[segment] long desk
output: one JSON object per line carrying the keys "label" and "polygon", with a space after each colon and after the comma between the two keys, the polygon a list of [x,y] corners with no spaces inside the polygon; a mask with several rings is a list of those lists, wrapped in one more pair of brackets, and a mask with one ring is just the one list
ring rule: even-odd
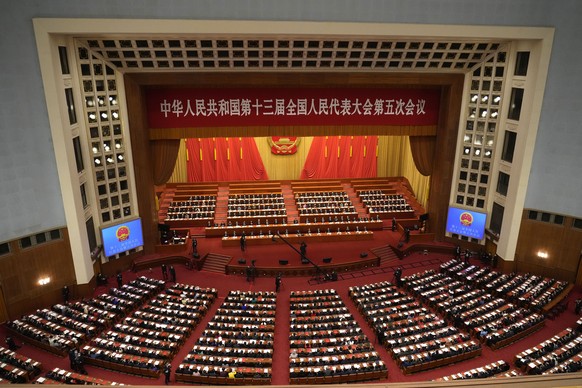
{"label": "long desk", "polygon": [[373,212],[368,209],[368,211],[371,217],[375,217],[378,216],[382,219],[390,219],[394,218],[399,219],[412,219],[416,218],[414,210],[398,211]]}
{"label": "long desk", "polygon": [[[362,241],[373,240],[373,232],[368,231],[366,232],[343,232],[339,233],[335,232],[327,233],[328,232],[317,234],[317,233],[297,235],[297,234],[282,235],[285,239],[291,243],[312,242],[328,242],[351,241]],[[266,234],[262,236],[246,236],[246,241],[247,245],[270,245],[274,243],[284,243],[279,239],[273,240],[272,235]],[[222,247],[232,247],[240,245],[240,234],[235,237],[222,237]],[[275,231],[278,229],[274,228],[272,229]]]}
{"label": "long desk", "polygon": [[182,219],[168,220],[164,220],[164,224],[172,228],[186,228],[196,226],[204,226],[208,225],[208,222],[213,222],[215,218],[211,217],[195,219]]}
{"label": "long desk", "polygon": [[[335,384],[341,384],[374,380],[384,379],[388,378],[388,370],[375,370],[373,371],[368,371],[351,374],[336,374],[328,376],[302,377],[290,377],[290,384],[297,385],[295,384],[305,385],[328,384],[332,383]],[[307,367],[303,367],[301,368],[293,368],[296,369],[307,369]]]}
{"label": "long desk", "polygon": [[404,374],[408,374],[415,373],[455,363],[472,358],[476,357],[481,355],[483,349],[479,348],[480,349],[473,350],[469,352],[462,353],[449,357],[432,361],[405,367],[404,368],[401,364],[401,368]]}
{"label": "long desk", "polygon": [[513,336],[504,339],[490,346],[490,348],[494,350],[499,349],[519,340],[531,334],[536,331],[542,329],[546,322],[542,320],[534,325],[529,327],[524,330],[519,332]]}
{"label": "long desk", "polygon": [[310,230],[314,235],[319,227],[322,234],[326,232],[328,227],[333,232],[340,228],[344,230],[348,227],[355,233],[357,226],[362,232],[365,228],[368,230],[382,230],[383,224],[382,220],[376,220],[372,221],[334,222],[320,223],[302,223],[294,224],[290,223],[262,225],[228,226],[210,227],[205,228],[205,237],[224,237],[225,231],[230,237],[235,231],[240,238],[243,230],[248,238],[251,233],[258,235],[262,229],[264,234],[268,234],[269,230],[273,231],[280,230],[283,234],[286,228],[290,232],[294,233],[298,230],[304,235]]}
{"label": "long desk", "polygon": [[[317,271],[314,266],[307,264],[298,264],[301,262],[297,257],[297,265],[290,264],[288,265],[276,265],[268,266],[258,265],[256,268],[256,276],[263,277],[274,277],[280,274],[284,277],[297,276],[315,276]],[[318,264],[319,268],[326,273],[334,272],[339,273],[360,270],[379,266],[380,258],[376,256],[372,255],[370,257],[358,259],[349,262],[322,264]],[[228,275],[245,275],[248,264],[239,264],[234,263],[226,265],[225,272]],[[322,278],[321,281],[329,281],[329,279]]]}
{"label": "long desk", "polygon": [[252,378],[248,377],[240,378],[234,378],[211,376],[204,376],[200,375],[196,376],[191,374],[181,373],[175,373],[175,378],[176,382],[193,383],[207,385],[254,385],[271,385],[271,378],[258,378],[260,377]]}

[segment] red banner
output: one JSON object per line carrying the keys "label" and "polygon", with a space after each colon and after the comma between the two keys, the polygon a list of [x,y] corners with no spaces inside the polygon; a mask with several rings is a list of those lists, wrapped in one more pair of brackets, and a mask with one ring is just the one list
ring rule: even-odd
{"label": "red banner", "polygon": [[438,120],[440,91],[436,89],[390,89],[368,88],[330,88],[322,89],[300,88],[251,88],[245,89],[230,88],[203,89],[149,89],[146,94],[149,128],[174,128],[240,126],[343,125],[436,125]]}

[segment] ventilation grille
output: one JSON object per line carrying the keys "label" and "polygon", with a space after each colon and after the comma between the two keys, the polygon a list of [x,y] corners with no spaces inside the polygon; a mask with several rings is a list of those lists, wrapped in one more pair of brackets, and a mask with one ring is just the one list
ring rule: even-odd
{"label": "ventilation grille", "polygon": [[157,71],[169,71],[173,72],[197,69],[217,71],[274,70],[317,70],[376,71],[380,70],[403,71],[451,72],[464,73],[476,66],[497,50],[503,42],[497,42],[480,40],[468,41],[405,40],[401,39],[390,40],[373,38],[353,40],[325,37],[317,38],[312,36],[281,39],[243,39],[230,37],[216,38],[201,38],[197,36],[190,39],[183,37],[143,37],[130,39],[126,36],[118,39],[112,38],[102,39],[85,38],[77,40],[124,72]]}

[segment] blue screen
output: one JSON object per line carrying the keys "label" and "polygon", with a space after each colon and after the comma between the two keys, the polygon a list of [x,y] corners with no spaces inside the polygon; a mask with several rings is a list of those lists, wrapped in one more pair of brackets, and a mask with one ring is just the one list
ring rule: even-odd
{"label": "blue screen", "polygon": [[486,221],[486,214],[469,210],[452,207],[449,207],[447,220],[446,231],[452,233],[480,240],[484,237],[484,233]]}
{"label": "blue screen", "polygon": [[102,229],[101,230],[105,256],[109,257],[114,255],[143,245],[143,236],[142,232],[141,219],[137,219],[123,223],[122,223]]}

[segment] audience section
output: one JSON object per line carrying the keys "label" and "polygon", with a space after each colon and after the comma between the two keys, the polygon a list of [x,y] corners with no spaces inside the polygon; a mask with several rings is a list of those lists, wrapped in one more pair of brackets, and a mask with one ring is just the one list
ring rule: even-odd
{"label": "audience section", "polygon": [[436,380],[437,381],[465,380],[470,379],[479,379],[493,377],[511,377],[519,375],[521,374],[515,370],[510,370],[510,365],[502,360],[500,360],[489,364],[466,371],[443,377]]}
{"label": "audience section", "polygon": [[481,345],[467,334],[452,326],[439,316],[420,304],[415,298],[401,291],[388,281],[356,287],[351,287],[349,291],[350,296],[375,332],[379,342],[387,348],[405,375],[454,363],[481,355]]}
{"label": "audience section", "polygon": [[60,385],[64,384],[71,385],[125,385],[118,383],[98,378],[92,377],[58,368],[54,368],[53,370],[47,373],[45,377],[38,377],[34,382],[34,384],[41,384]]}
{"label": "audience section", "polygon": [[175,371],[175,381],[211,385],[230,384],[239,385],[267,385],[271,383],[272,369],[273,343],[275,326],[276,292],[253,292],[231,291],[215,314],[196,344]]}
{"label": "audience section", "polygon": [[[157,377],[167,363],[169,363],[185,340],[203,317],[216,296],[216,289],[203,289],[194,286],[179,284],[175,284],[125,319],[93,340],[81,350],[85,363],[117,371],[149,377]],[[163,286],[164,282],[145,278],[139,278],[140,283],[144,288],[151,287],[158,291]]]}
{"label": "audience section", "polygon": [[[0,380],[16,384],[21,384],[28,383],[41,373],[42,367],[41,363],[17,353],[12,350],[0,347]],[[13,344],[12,346],[16,347],[16,346],[12,339],[7,338],[7,342]]]}
{"label": "audience section", "polygon": [[352,316],[335,290],[305,291],[292,292],[290,298],[290,384],[343,383],[387,378],[387,368],[362,330]]}
{"label": "audience section", "polygon": [[515,360],[515,365],[520,368],[526,373],[532,375],[576,372],[582,370],[582,334],[571,328],[568,328],[563,331],[543,342],[516,355]]}

